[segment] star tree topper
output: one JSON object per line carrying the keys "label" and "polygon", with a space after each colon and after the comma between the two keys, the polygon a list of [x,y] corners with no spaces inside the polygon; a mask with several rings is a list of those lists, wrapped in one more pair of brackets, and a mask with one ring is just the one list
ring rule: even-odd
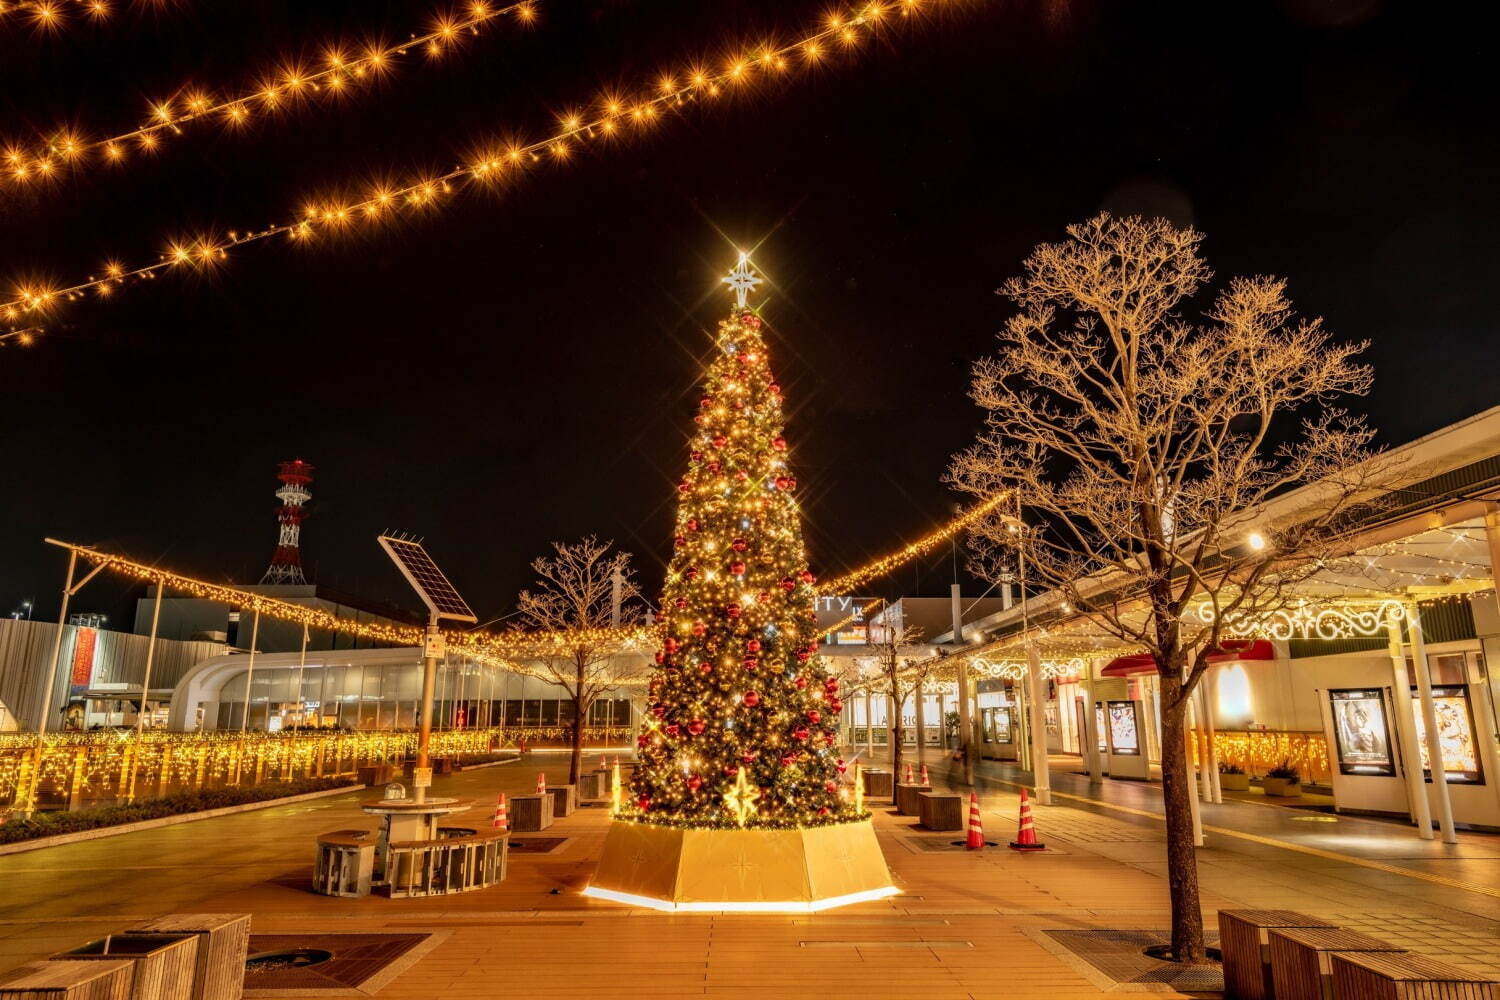
{"label": "star tree topper", "polygon": [[746,308],[748,295],[755,290],[756,286],[762,283],[763,279],[756,275],[749,261],[749,254],[741,251],[737,265],[723,281],[735,292],[738,309]]}
{"label": "star tree topper", "polygon": [[723,794],[723,802],[735,817],[740,827],[745,827],[748,819],[755,814],[760,791],[749,784],[746,769],[740,767],[734,786]]}

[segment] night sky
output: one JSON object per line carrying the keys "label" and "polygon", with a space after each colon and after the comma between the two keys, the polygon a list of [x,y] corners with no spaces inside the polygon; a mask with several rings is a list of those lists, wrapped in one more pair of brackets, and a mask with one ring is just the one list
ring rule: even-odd
{"label": "night sky", "polygon": [[[941,472],[980,424],[966,393],[968,365],[987,350],[1008,309],[992,291],[1034,246],[1103,207],[1194,223],[1217,274],[1283,274],[1296,304],[1345,339],[1369,339],[1377,386],[1361,403],[1388,443],[1401,443],[1496,404],[1500,355],[1492,317],[1500,203],[1488,36],[1432,5],[1323,0],[1276,4],[1050,2],[945,3],[945,13],[782,86],[760,89],[546,168],[500,194],[459,193],[441,211],[302,247],[279,241],[239,250],[218,273],[165,277],[66,311],[36,347],[0,350],[0,614],[35,594],[41,618],[54,613],[66,559],[44,535],[103,546],[214,580],[257,581],[275,548],[275,463],[298,456],[317,465],[303,554],[317,581],[374,598],[416,604],[373,540],[385,528],[419,533],[484,620],[506,614],[548,542],[595,532],[634,551],[649,593],[659,587],[701,361],[729,299],[718,279],[745,244],[774,285],[762,301],[786,395],[813,567],[826,576],[893,548],[952,515]],[[0,186],[0,282],[90,274],[109,256],[148,261],[171,239],[285,220],[307,197],[448,168],[486,140],[544,134],[558,114],[742,42],[801,32],[827,8],[800,0],[541,0],[536,28],[493,27],[434,66],[412,59],[373,95],[264,120],[244,139],[201,125],[126,172],[94,171],[37,194]],[[0,137],[25,139],[63,122],[94,130],[137,122],[146,104],[188,81],[223,91],[281,59],[378,32],[388,38],[427,24],[430,7],[415,0],[192,0],[144,15],[122,3],[111,25],[38,38],[15,24],[0,28]],[[888,594],[944,594],[952,566],[945,551],[870,589]],[[110,578],[87,587],[74,607],[125,616],[139,590]]]}

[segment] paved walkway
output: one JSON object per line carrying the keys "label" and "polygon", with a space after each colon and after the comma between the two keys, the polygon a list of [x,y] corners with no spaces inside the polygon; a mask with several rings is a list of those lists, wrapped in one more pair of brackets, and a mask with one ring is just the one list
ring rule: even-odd
{"label": "paved walkway", "polygon": [[[1086,779],[1057,774],[1055,805],[1037,809],[1039,830],[1052,850],[1025,856],[1002,849],[971,853],[949,846],[956,834],[923,833],[877,807],[877,831],[902,896],[813,916],[665,915],[582,898],[608,822],[603,809],[582,809],[544,834],[564,841],[550,853],[513,853],[508,881],[490,890],[429,900],[331,899],[309,893],[314,834],[362,823],[352,794],[0,858],[0,970],[173,910],[253,912],[255,933],[435,931],[435,947],[378,993],[391,998],[568,997],[802,997],[835,981],[872,997],[922,997],[926,1000],[1102,996],[1100,978],[1043,933],[1052,929],[1161,929],[1168,923],[1160,824],[1150,786],[1115,783],[1091,791]],[[1456,850],[1418,841],[1409,829],[1375,822],[1301,823],[1277,808],[1226,803],[1205,820],[1237,835],[1213,833],[1200,855],[1206,912],[1234,904],[1301,909],[1500,976],[1500,899],[1494,894],[1500,839],[1468,835]],[[462,822],[485,824],[496,791],[529,791],[539,765],[528,761],[439,779],[437,793],[474,797],[479,804]],[[1005,841],[1014,828],[1016,771],[986,764],[980,789],[989,839]],[[561,760],[547,766],[550,781],[564,777]]]}

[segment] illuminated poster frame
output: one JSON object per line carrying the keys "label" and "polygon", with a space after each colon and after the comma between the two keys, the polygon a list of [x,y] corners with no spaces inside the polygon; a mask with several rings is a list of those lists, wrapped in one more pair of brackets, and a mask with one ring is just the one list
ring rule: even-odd
{"label": "illuminated poster frame", "polygon": [[1393,748],[1383,689],[1332,689],[1328,692],[1333,733],[1340,773],[1345,775],[1366,776],[1394,776],[1396,772]]}
{"label": "illuminated poster frame", "polygon": [[[1446,784],[1485,784],[1479,749],[1474,738],[1475,731],[1473,709],[1466,685],[1432,686],[1432,697],[1439,720],[1439,738],[1443,745]],[[1425,780],[1432,781],[1432,775],[1425,734],[1425,720],[1419,704],[1419,689],[1412,687],[1412,696],[1418,707],[1414,713],[1418,747]]]}
{"label": "illuminated poster frame", "polygon": [[1120,756],[1139,756],[1142,752],[1140,747],[1139,704],[1131,700],[1119,701],[1111,700],[1106,703],[1110,750],[1112,754]]}

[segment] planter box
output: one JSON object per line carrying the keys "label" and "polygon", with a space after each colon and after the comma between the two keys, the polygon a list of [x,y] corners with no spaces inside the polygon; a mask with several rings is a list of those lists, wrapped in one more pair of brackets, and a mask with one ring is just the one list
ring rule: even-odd
{"label": "planter box", "polygon": [[1297,797],[1301,795],[1301,785],[1300,780],[1267,777],[1262,779],[1262,789],[1267,796],[1290,797]]}
{"label": "planter box", "polygon": [[1284,910],[1229,909],[1218,912],[1225,996],[1234,1000],[1271,1000],[1275,995],[1269,948],[1269,930],[1283,928],[1316,928],[1335,929],[1331,923],[1296,912]]}
{"label": "planter box", "polygon": [[906,816],[917,816],[920,812],[920,794],[932,792],[932,786],[920,784],[897,784],[895,790],[895,804],[897,813]]}
{"label": "planter box", "polygon": [[198,936],[198,945],[193,996],[199,1000],[241,1000],[250,928],[250,914],[169,914],[126,933],[131,934],[189,934]]}
{"label": "planter box", "polygon": [[539,832],[551,826],[554,818],[553,810],[555,799],[551,793],[512,796],[510,802],[511,831],[519,833]]}
{"label": "planter box", "polygon": [[53,960],[33,963],[0,975],[0,1000],[126,1000],[130,995],[134,963],[127,961],[63,961]]}
{"label": "planter box", "polygon": [[873,798],[889,800],[893,798],[894,776],[893,772],[877,769],[866,769],[861,772],[864,784],[864,794],[867,799]]}
{"label": "planter box", "polygon": [[919,824],[928,830],[943,831],[955,831],[965,829],[964,808],[964,796],[957,794],[946,794],[926,792],[918,794],[919,810]]}
{"label": "planter box", "polygon": [[54,960],[68,961],[117,961],[123,959],[132,962],[134,969],[133,982],[128,996],[134,1000],[195,1000],[194,987],[199,936],[191,934],[154,934],[112,935],[55,956]]}
{"label": "planter box", "polygon": [[1221,789],[1227,791],[1248,791],[1250,786],[1248,774],[1228,774],[1220,773],[1219,780]]}

